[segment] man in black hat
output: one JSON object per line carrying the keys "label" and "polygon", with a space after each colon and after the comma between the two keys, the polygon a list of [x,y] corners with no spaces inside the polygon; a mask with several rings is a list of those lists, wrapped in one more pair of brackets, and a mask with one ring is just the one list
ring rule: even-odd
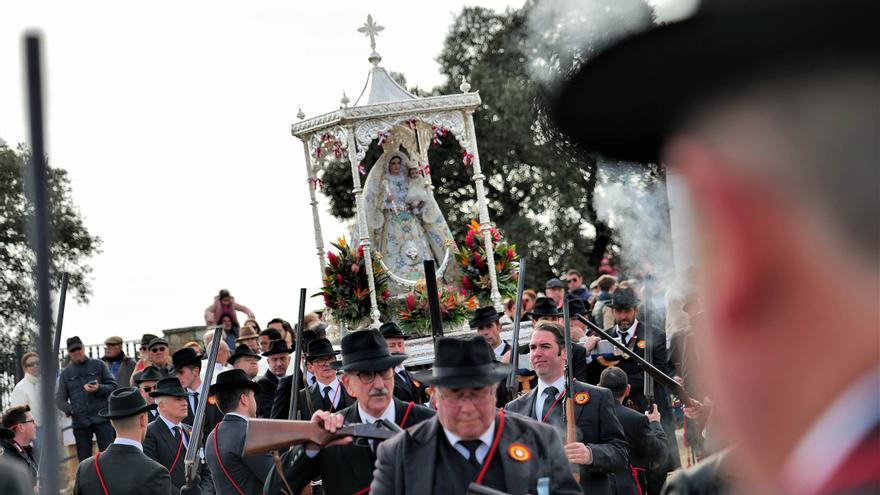
{"label": "man in black hat", "polygon": [[261,356],[253,351],[247,344],[239,344],[235,349],[234,353],[230,355],[227,362],[234,369],[240,369],[244,371],[248,378],[252,380],[256,378],[258,371],[259,363]]}
{"label": "man in black hat", "polygon": [[[498,312],[493,306],[488,306],[476,309],[474,316],[469,322],[471,329],[476,331],[478,335],[483,337],[493,350],[496,361],[500,363],[510,363],[512,346],[500,338],[501,326],[500,319],[503,314]],[[503,407],[510,399],[508,390],[505,384],[506,377],[499,385],[497,389],[496,406]]]}
{"label": "man in black hat", "polygon": [[536,300],[532,310],[528,314],[533,322],[545,321],[556,322],[561,321],[563,314],[561,309],[557,307],[555,302],[552,298],[546,297],[538,297]]}
{"label": "man in black hat", "polygon": [[[402,363],[394,368],[395,375],[394,392],[394,397],[405,402],[414,402],[417,404],[424,404],[428,402],[427,387],[415,380]],[[406,336],[401,330],[397,324],[393,322],[386,322],[379,329],[386,341],[392,355],[406,355]]]}
{"label": "man in black hat", "polygon": [[[256,394],[257,410],[257,417],[264,418],[269,418],[271,415],[272,406],[280,379],[285,376],[291,359],[290,355],[293,351],[284,340],[279,338],[272,340],[268,343],[266,351],[261,354],[266,358],[268,369],[257,381],[261,388],[260,392]],[[277,333],[275,329],[266,329],[269,331]]]}
{"label": "man in black hat", "polygon": [[496,408],[494,404],[495,390],[508,372],[506,365],[494,361],[492,349],[482,336],[469,339],[442,338],[438,341],[433,370],[415,376],[434,388],[438,415],[382,443],[378,448],[375,474],[370,493],[380,494],[429,493],[464,493],[471,482],[508,493],[540,493],[538,486],[547,486],[551,494],[575,494],[581,492],[571,473],[571,469],[558,436],[551,427]]}
{"label": "man in black hat", "polygon": [[320,410],[332,412],[339,411],[354,403],[355,399],[346,392],[333,367],[337,361],[336,357],[340,352],[333,349],[331,342],[323,337],[309,342],[307,353],[307,368],[316,378],[315,383],[301,390],[299,400],[300,418],[305,420],[311,418],[315,411]]}
{"label": "man in black hat", "polygon": [[63,413],[72,418],[73,431],[76,442],[78,459],[83,460],[91,455],[93,434],[97,439],[97,443],[100,450],[106,449],[113,440],[113,429],[108,421],[97,413],[106,405],[106,399],[117,386],[117,382],[101,360],[90,358],[86,356],[83,344],[79,337],[75,336],[67,339],[67,348],[70,364],[61,372],[56,393],[56,405]]}
{"label": "man in black hat", "polygon": [[219,374],[216,383],[211,385],[210,392],[221,411],[225,413],[224,418],[207,437],[205,445],[206,460],[210,469],[215,490],[218,494],[257,494],[261,492],[263,485],[273,466],[272,455],[268,453],[246,456],[242,456],[242,448],[247,434],[248,420],[256,415],[255,393],[261,388],[240,369],[232,369]]}
{"label": "man in black hat", "polygon": [[[149,406],[155,404],[155,399],[149,395],[155,388],[158,383],[163,377],[161,373],[154,367],[149,366],[142,371],[134,374],[132,379],[144,399]],[[149,421],[152,422],[158,418],[158,412],[154,407],[147,411]]]}
{"label": "man in black hat", "polygon": [[[274,419],[287,419],[290,407],[290,398],[292,383],[294,376],[292,373],[279,380],[275,395],[273,402],[271,416]],[[314,375],[309,371],[307,366],[301,366],[302,371],[297,384],[297,391],[314,384],[316,380]],[[318,338],[317,334],[310,330],[304,330],[302,334],[303,350],[301,360],[304,365],[307,355],[306,351],[308,347],[309,342]],[[292,351],[296,351],[295,344]]]}
{"label": "man in black hat", "polygon": [[36,436],[36,423],[28,405],[14,405],[4,411],[0,420],[0,458],[11,460],[22,467],[27,469],[31,476],[31,487],[37,483],[38,466],[34,455],[32,443]]}
{"label": "man in black hat", "polygon": [[[578,441],[564,445],[570,463],[579,465],[581,486],[585,493],[609,495],[613,492],[609,474],[626,468],[626,440],[622,428],[613,411],[613,398],[607,390],[574,380],[573,399]],[[565,381],[564,370],[566,359],[565,342],[562,325],[541,321],[533,328],[529,346],[530,351],[529,360],[538,377],[538,385],[528,393],[507,404],[506,409],[518,413],[554,427],[562,440],[565,436],[564,413]]]}
{"label": "man in black hat", "polygon": [[[185,474],[184,459],[192,432],[191,426],[183,422],[189,409],[188,398],[192,395],[181,386],[181,382],[176,378],[165,378],[160,380],[156,388],[149,395],[155,399],[159,414],[159,419],[150,423],[147,427],[147,431],[143,442],[144,452],[147,456],[164,466],[170,472],[173,487],[181,488],[185,483]],[[210,473],[203,463],[200,470],[200,487],[203,494],[213,493],[213,487]]]}
{"label": "man in black hat", "polygon": [[108,448],[81,462],[77,469],[73,495],[133,495],[148,494],[163,495],[180,493],[185,494],[200,494],[198,486],[186,487],[180,490],[173,486],[167,469],[144,454],[142,443],[147,430],[148,423],[146,410],[156,407],[147,404],[136,388],[131,387],[114,390],[107,401],[107,407],[98,412],[101,417],[109,419],[116,433],[116,438]]}
{"label": "man in black hat", "polygon": [[[435,412],[426,407],[394,399],[392,395],[394,376],[393,368],[405,360],[407,355],[391,355],[385,340],[377,329],[351,332],[342,339],[342,361],[333,363],[333,368],[343,370],[342,381],[346,389],[358,401],[337,413],[318,411],[312,416],[312,421],[331,429],[346,423],[372,423],[382,420],[403,428],[407,428],[434,416]],[[337,494],[365,493],[372,481],[375,456],[376,441],[356,444],[335,445],[316,451],[299,445],[290,457],[291,461],[284,469],[288,482],[295,493],[299,493],[311,479],[321,476],[326,493]],[[276,479],[266,485],[264,493],[277,493]]]}
{"label": "man in black hat", "polygon": [[167,340],[161,337],[153,338],[148,345],[148,349],[151,365],[161,372],[164,377],[174,377],[172,362],[170,360],[170,348]]}

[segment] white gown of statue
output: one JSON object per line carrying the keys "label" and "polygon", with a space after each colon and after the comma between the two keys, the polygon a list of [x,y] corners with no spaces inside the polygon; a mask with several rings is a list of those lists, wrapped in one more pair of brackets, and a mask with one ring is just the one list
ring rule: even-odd
{"label": "white gown of statue", "polygon": [[[388,270],[398,277],[412,281],[423,279],[423,261],[431,258],[442,264],[448,243],[453,237],[433,197],[429,192],[423,205],[415,210],[407,201],[411,180],[423,181],[422,176],[412,180],[408,176],[408,159],[401,151],[385,152],[371,170],[365,184],[363,198],[370,235],[374,246]],[[395,157],[401,158],[401,166],[397,174],[391,174],[389,170],[390,160]],[[420,184],[413,183],[412,187],[420,187]]]}

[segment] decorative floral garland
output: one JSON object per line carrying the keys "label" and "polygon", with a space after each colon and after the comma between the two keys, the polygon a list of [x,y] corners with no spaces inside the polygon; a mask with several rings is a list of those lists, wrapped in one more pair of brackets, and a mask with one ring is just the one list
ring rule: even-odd
{"label": "decorative floral garland", "polygon": [[[456,243],[459,247],[455,252],[456,259],[461,267],[463,275],[460,280],[460,285],[468,296],[477,298],[481,305],[491,304],[491,282],[486,251],[482,239],[481,225],[475,220],[471,220],[464,241]],[[507,242],[497,228],[490,228],[498,288],[502,298],[515,297],[518,272],[518,258],[515,245]]]}
{"label": "decorative floral garland", "polygon": [[[428,304],[427,290],[423,280],[416,284],[414,291],[405,296],[405,307],[399,313],[401,329],[409,335],[422,336],[429,335],[431,330],[430,310]],[[474,297],[469,297],[451,287],[440,287],[438,292],[442,322],[446,325],[458,325],[465,321],[478,307],[478,300]]]}
{"label": "decorative floral garland", "polygon": [[[370,293],[365,266],[363,246],[353,249],[347,242],[344,236],[331,244],[338,252],[327,252],[328,264],[324,267],[323,285],[318,295],[323,296],[325,306],[333,311],[335,317],[349,324],[356,324],[370,317],[371,305],[369,297]],[[384,309],[386,302],[390,295],[387,289],[387,275],[374,257],[372,265],[377,300],[380,310]]]}
{"label": "decorative floral garland", "polygon": [[319,141],[313,150],[312,153],[315,158],[319,160],[326,153],[332,153],[335,159],[338,160],[342,158],[345,154],[346,148],[344,144],[336,140],[334,136],[328,133],[324,133],[319,136]]}

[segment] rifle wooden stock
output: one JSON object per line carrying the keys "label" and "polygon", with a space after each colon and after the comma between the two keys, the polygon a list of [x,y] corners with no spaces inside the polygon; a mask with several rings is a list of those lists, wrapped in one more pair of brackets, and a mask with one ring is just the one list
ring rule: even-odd
{"label": "rifle wooden stock", "polygon": [[650,374],[653,379],[659,382],[675,395],[686,405],[695,405],[691,396],[682,385],[630,350],[619,341],[587,319],[580,315],[574,315],[581,321],[591,328],[595,333],[618,349],[625,353],[643,369],[646,374]]}
{"label": "rifle wooden stock", "polygon": [[280,449],[295,445],[311,442],[322,446],[334,439],[345,435],[332,434],[317,423],[309,421],[280,420],[276,419],[257,419],[251,418],[248,422],[248,428],[243,455],[246,456]]}
{"label": "rifle wooden stock", "polygon": [[[566,351],[565,376],[565,400],[564,405],[566,436],[566,444],[578,441],[577,440],[576,424],[573,399],[574,395],[572,353],[573,347],[570,330],[570,311],[568,297],[568,291],[566,287],[563,297],[563,322],[564,342]],[[572,473],[575,480],[580,482],[580,468],[576,465],[572,465]]]}

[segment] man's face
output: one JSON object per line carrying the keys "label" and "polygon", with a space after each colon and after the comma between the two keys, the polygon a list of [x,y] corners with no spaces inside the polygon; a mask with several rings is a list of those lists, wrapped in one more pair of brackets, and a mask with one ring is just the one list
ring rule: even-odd
{"label": "man's face", "polygon": [[174,372],[184,388],[194,389],[198,385],[198,381],[200,378],[200,369],[193,366],[186,366]]}
{"label": "man's face", "polygon": [[105,344],[105,355],[109,358],[116,358],[121,352],[121,344]]}
{"label": "man's face", "polygon": [[36,425],[33,417],[30,412],[25,412],[25,421],[14,426],[16,435],[21,435],[21,445],[26,446],[32,442],[36,435]]}
{"label": "man's face", "polygon": [[576,275],[572,274],[568,276],[568,286],[570,291],[573,291],[581,287],[582,283],[582,279]]}
{"label": "man's face", "polygon": [[386,339],[389,351],[393,354],[402,354],[406,352],[405,346],[405,342],[403,338],[394,337]]}
{"label": "man's face", "polygon": [[226,342],[221,342],[218,350],[216,362],[221,365],[225,365],[230,355],[229,348]]}
{"label": "man's face", "polygon": [[163,396],[160,401],[158,409],[161,415],[175,423],[181,422],[188,415],[187,399],[183,397]]}
{"label": "man's face", "polygon": [[39,377],[40,375],[40,371],[39,360],[38,356],[32,356],[27,359],[24,365],[24,371],[34,376]]}
{"label": "man's face", "polygon": [[635,319],[636,310],[635,308],[631,308],[622,310],[612,309],[612,311],[615,321],[620,329],[625,330],[629,329],[632,325]]}
{"label": "man's face", "polygon": [[245,356],[237,359],[234,364],[234,368],[243,370],[248,377],[248,378],[253,379],[257,376],[259,359],[255,357],[249,356]]}
{"label": "man's face", "polygon": [[479,438],[489,427],[494,420],[496,411],[495,400],[495,390],[498,385],[490,385],[482,388],[474,388],[452,389],[439,387],[437,395],[437,408],[440,423],[450,431],[465,440],[471,440]]}
{"label": "man's face", "polygon": [[477,327],[477,333],[485,339],[492,349],[497,347],[501,344],[500,333],[501,327],[499,322],[494,322]]}
{"label": "man's face", "polygon": [[532,333],[529,346],[530,352],[529,358],[533,368],[539,377],[546,380],[554,380],[563,374],[566,357],[564,350],[560,355],[560,349],[552,333],[548,331],[543,331],[539,330]]}
{"label": "man's face", "polygon": [[280,354],[274,354],[269,356],[268,359],[269,368],[272,374],[279,378],[285,376],[291,359],[290,355],[286,353],[282,353]]}
{"label": "man's face", "polygon": [[336,377],[336,371],[330,367],[330,364],[336,362],[336,356],[324,356],[322,357],[317,357],[313,360],[307,362],[307,370],[316,376],[317,380],[326,385],[332,382]]}
{"label": "man's face", "polygon": [[169,355],[169,351],[167,345],[163,344],[158,344],[153,346],[149,348],[150,356],[150,361],[158,367],[165,367],[168,363]]}
{"label": "man's face", "polygon": [[68,351],[69,356],[71,361],[78,363],[85,362],[86,358],[85,352],[83,347],[78,347]]}
{"label": "man's face", "polygon": [[341,378],[349,395],[355,397],[362,408],[375,417],[381,416],[391,401],[394,384],[394,374],[392,368],[376,372],[369,371],[345,372]]}
{"label": "man's face", "polygon": [[552,298],[557,305],[557,306],[561,303],[564,293],[564,288],[546,288],[545,291],[546,296]]}
{"label": "man's face", "polygon": [[138,389],[141,395],[145,400],[149,404],[154,404],[154,397],[149,396],[149,392],[154,391],[158,381],[147,381],[143,381],[138,384]]}
{"label": "man's face", "polygon": [[259,346],[260,352],[266,352],[270,349],[271,341],[267,335],[260,335],[258,341],[259,339]]}
{"label": "man's face", "polygon": [[139,360],[144,361],[148,361],[149,359],[149,350],[147,346],[147,345],[142,344],[140,347],[139,358]]}

